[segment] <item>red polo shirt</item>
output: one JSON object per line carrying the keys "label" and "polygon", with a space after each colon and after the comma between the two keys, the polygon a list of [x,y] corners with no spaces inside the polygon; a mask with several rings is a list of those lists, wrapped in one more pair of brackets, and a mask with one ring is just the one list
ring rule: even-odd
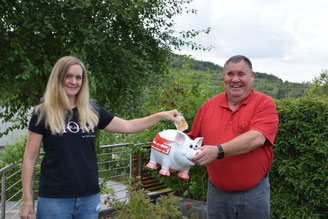
{"label": "red polo shirt", "polygon": [[258,183],[270,169],[273,159],[273,145],[279,122],[277,110],[273,99],[266,95],[252,90],[247,98],[233,111],[229,108],[225,92],[217,95],[207,101],[199,110],[193,123],[191,131],[188,135],[193,139],[197,137],[204,137],[203,145],[215,145],[227,142],[245,132],[252,130],[260,131],[267,139],[263,146],[261,146],[254,150],[245,154],[227,157],[221,160],[216,160],[207,165],[208,174],[213,184],[221,190],[230,191],[240,191],[250,189]]}

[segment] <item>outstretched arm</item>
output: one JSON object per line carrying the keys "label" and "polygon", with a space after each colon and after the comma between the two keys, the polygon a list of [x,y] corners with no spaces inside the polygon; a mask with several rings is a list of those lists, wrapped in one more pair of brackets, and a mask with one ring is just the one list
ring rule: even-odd
{"label": "outstretched arm", "polygon": [[118,117],[114,117],[112,121],[106,126],[105,130],[111,132],[117,133],[128,134],[140,132],[152,126],[158,122],[162,120],[171,120],[175,122],[179,122],[176,118],[179,113],[175,108],[174,110],[168,111],[159,112],[146,117],[135,119],[129,120],[125,120]]}

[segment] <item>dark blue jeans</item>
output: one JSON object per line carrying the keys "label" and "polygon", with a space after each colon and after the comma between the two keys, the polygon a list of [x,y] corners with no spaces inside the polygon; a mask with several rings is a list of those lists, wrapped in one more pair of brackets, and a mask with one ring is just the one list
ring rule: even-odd
{"label": "dark blue jeans", "polygon": [[208,181],[207,208],[207,213],[208,219],[270,219],[270,186],[268,177],[267,173],[262,180],[256,185],[252,188],[248,190],[244,191],[232,192],[223,191],[219,189],[213,185],[210,179]]}
{"label": "dark blue jeans", "polygon": [[36,219],[97,219],[99,214],[100,206],[100,193],[97,194],[86,196],[75,198],[50,198],[38,197],[38,202],[37,206]]}

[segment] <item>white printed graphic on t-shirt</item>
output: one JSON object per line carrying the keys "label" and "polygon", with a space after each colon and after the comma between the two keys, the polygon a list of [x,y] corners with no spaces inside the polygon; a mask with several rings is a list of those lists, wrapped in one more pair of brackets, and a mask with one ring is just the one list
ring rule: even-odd
{"label": "white printed graphic on t-shirt", "polygon": [[[66,126],[66,127],[63,131],[62,133],[64,134],[65,133],[79,133],[81,130],[81,133],[85,133],[86,131],[82,128],[81,127],[79,124],[73,121],[69,121]],[[89,133],[93,133],[94,131],[94,129],[89,129],[87,126],[87,128],[89,131]],[[57,132],[59,133],[58,129]]]}

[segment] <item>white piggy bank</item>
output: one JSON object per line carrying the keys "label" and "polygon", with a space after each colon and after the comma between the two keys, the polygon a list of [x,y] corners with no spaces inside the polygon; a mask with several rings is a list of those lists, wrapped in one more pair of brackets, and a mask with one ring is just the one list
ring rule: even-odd
{"label": "white piggy bank", "polygon": [[159,163],[162,168],[159,173],[163,175],[170,176],[170,171],[172,172],[179,171],[179,177],[186,179],[189,179],[188,170],[189,172],[190,167],[194,165],[189,159],[195,156],[200,150],[193,149],[202,146],[203,137],[199,137],[192,141],[185,133],[177,130],[165,130],[160,132],[159,132],[153,141],[151,147],[150,162],[146,166],[152,169],[157,169],[156,165]]}

